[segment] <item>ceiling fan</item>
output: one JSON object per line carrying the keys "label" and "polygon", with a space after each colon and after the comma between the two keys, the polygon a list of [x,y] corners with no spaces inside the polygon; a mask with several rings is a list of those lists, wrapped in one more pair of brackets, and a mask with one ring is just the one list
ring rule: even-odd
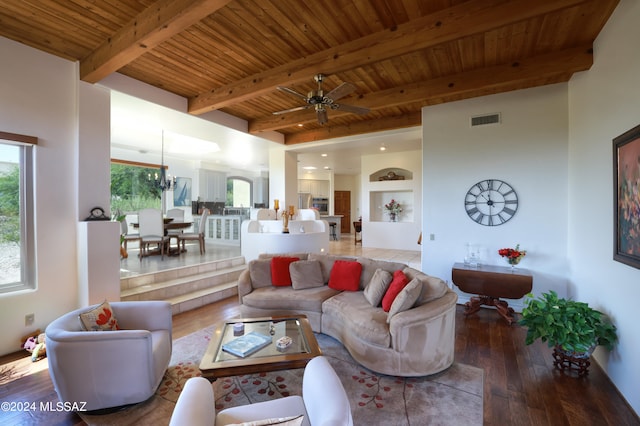
{"label": "ceiling fan", "polygon": [[334,102],[353,92],[357,88],[352,84],[344,81],[342,84],[330,91],[325,95],[321,85],[325,76],[322,74],[318,74],[313,78],[318,84],[317,90],[309,92],[306,96],[288,87],[278,86],[277,88],[283,92],[288,93],[304,100],[307,105],[297,107],[272,113],[276,115],[308,109],[313,107],[316,111],[319,124],[323,125],[328,122],[327,109],[339,110],[352,113],[361,114],[365,114],[369,112],[369,108],[358,107]]}

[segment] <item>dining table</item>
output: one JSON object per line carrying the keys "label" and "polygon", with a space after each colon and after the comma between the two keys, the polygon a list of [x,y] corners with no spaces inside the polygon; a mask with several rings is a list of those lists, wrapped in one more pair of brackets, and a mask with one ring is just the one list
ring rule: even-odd
{"label": "dining table", "polygon": [[[172,218],[164,218],[164,228],[165,236],[167,235],[169,230],[176,230],[190,228],[193,224],[193,222],[177,221]],[[135,222],[131,224],[135,229],[139,228],[139,223]]]}
{"label": "dining table", "polygon": [[[186,229],[192,226],[194,222],[181,221],[174,218],[163,218],[164,224],[164,235],[167,236],[169,230],[175,230]],[[165,253],[171,256],[179,255],[183,251],[178,248],[171,249],[170,240],[167,244],[167,249]],[[160,250],[155,251],[154,249],[148,253],[151,255],[160,254]],[[139,223],[132,223],[133,228],[139,228]]]}

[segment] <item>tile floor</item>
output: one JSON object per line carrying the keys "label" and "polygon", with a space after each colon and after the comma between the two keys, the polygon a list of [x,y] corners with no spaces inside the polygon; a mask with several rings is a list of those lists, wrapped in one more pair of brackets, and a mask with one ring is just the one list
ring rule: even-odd
{"label": "tile floor", "polygon": [[[128,258],[121,259],[120,272],[121,279],[142,274],[198,264],[205,262],[240,256],[240,247],[227,245],[207,243],[205,254],[200,256],[197,241],[192,244],[187,244],[187,252],[176,256],[165,256],[163,261],[159,256],[150,256],[139,260],[137,244],[128,244]],[[359,244],[354,246],[354,239],[352,234],[342,234],[340,241],[330,241],[329,253],[337,255],[358,256],[363,256],[375,259],[388,260],[402,262],[417,269],[421,268],[421,252],[409,250],[392,250],[388,249],[363,247]]]}

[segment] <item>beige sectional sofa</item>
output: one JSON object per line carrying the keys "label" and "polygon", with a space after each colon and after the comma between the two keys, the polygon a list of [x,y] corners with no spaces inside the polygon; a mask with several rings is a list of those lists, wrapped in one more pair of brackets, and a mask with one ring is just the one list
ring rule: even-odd
{"label": "beige sectional sofa", "polygon": [[[435,374],[448,368],[454,360],[456,294],[441,279],[429,276],[403,263],[311,253],[261,255],[258,259],[251,261],[239,277],[238,290],[242,314],[246,317],[255,317],[279,315],[306,315],[314,331],[338,339],[361,365],[379,373],[398,376],[421,376]],[[401,271],[409,282],[388,309],[390,299],[383,299],[382,304],[387,304],[387,312],[379,305],[387,291],[385,284],[396,271]],[[272,281],[276,268],[282,276],[282,259],[299,257],[299,261],[288,264],[292,285],[275,285]],[[345,278],[345,264],[350,270],[361,269],[355,287],[345,290],[339,280],[352,281],[351,276]]]}

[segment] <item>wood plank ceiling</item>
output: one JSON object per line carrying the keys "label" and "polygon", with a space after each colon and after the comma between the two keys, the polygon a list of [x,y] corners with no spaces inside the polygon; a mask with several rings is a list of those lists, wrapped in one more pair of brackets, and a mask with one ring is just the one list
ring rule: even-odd
{"label": "wood plank ceiling", "polygon": [[[249,121],[250,132],[278,131],[285,135],[285,143],[290,144],[420,125],[423,106],[566,81],[577,71],[588,70],[593,63],[593,42],[619,1],[616,0],[281,0],[0,0],[0,35],[80,64],[80,79],[94,83],[115,71],[189,99],[189,113],[198,114],[217,109]],[[329,109],[327,123],[319,125],[314,108],[273,116],[273,112],[304,105],[304,100],[276,89],[283,85],[305,95],[317,87],[312,77],[319,73],[327,75],[324,83],[325,93],[344,82],[351,82],[357,89],[339,102],[371,109],[364,115]]]}

